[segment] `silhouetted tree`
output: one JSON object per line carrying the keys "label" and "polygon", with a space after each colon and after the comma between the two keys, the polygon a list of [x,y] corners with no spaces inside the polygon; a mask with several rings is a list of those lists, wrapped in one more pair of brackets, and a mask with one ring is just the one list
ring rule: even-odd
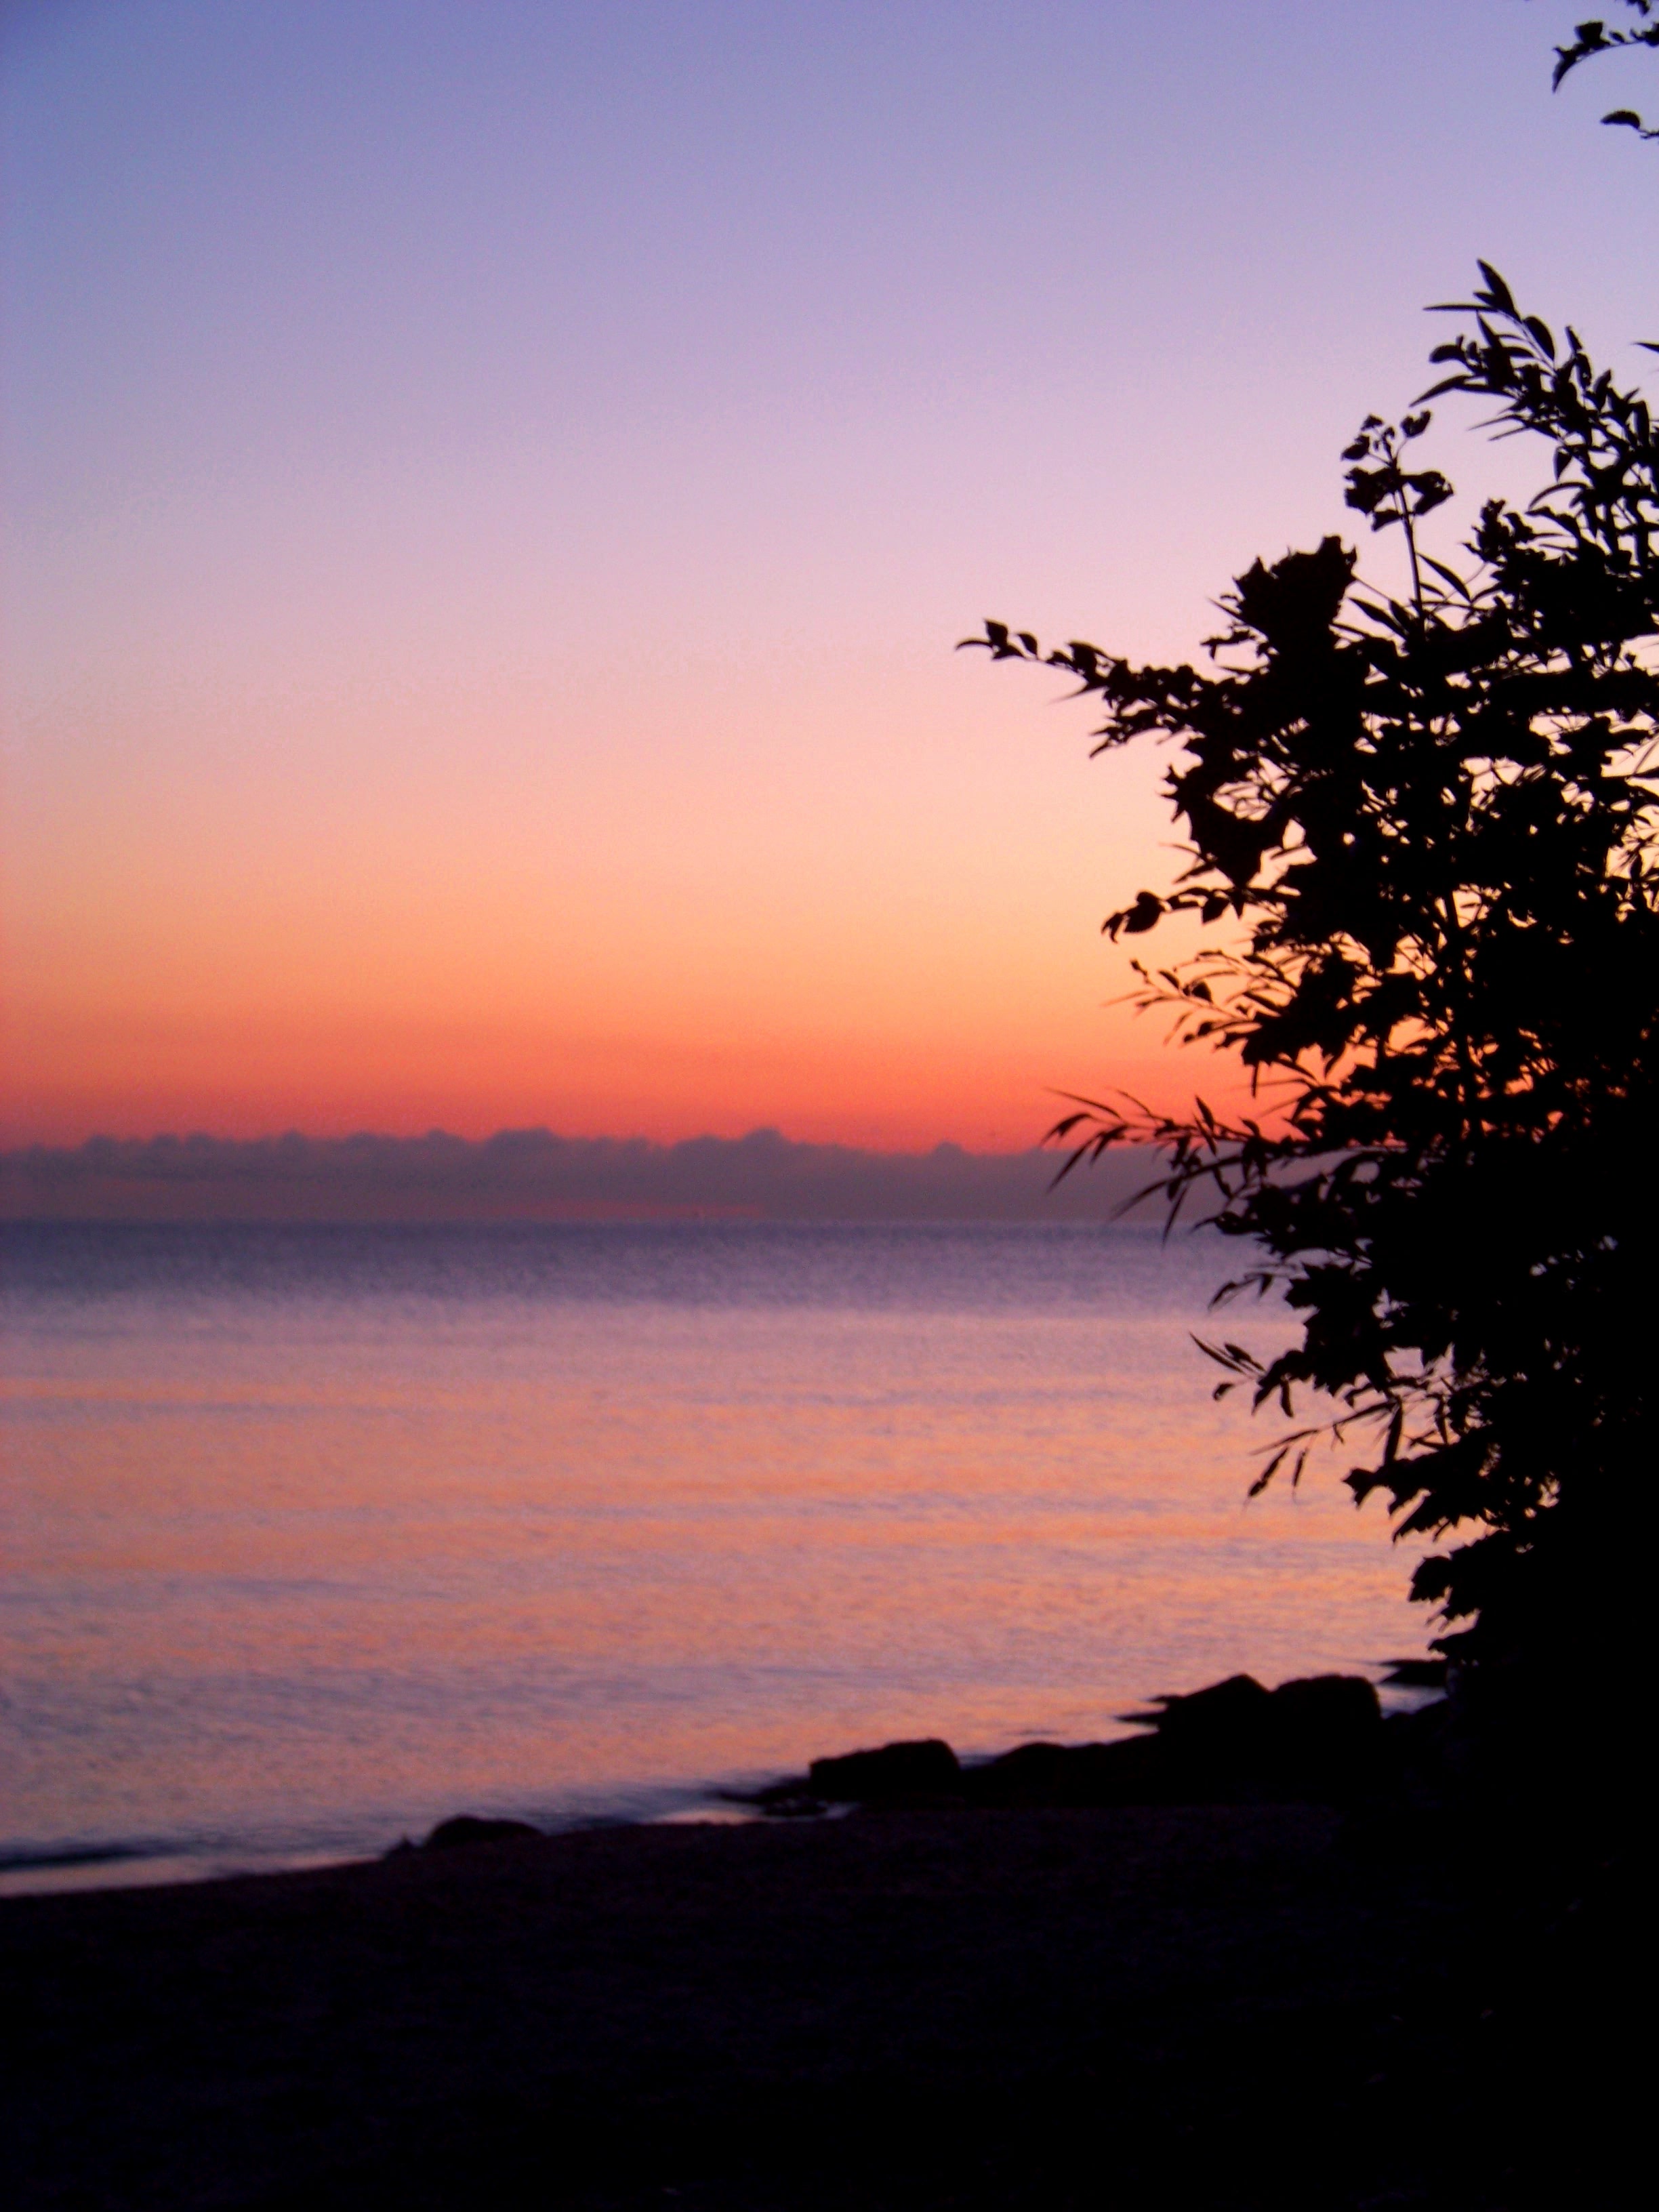
{"label": "silhouetted tree", "polygon": [[[1113,937],[1143,935],[1170,915],[1194,915],[1222,937],[1167,969],[1137,963],[1142,1005],[1173,1009],[1180,1033],[1237,1055],[1260,1103],[1251,1115],[1161,1117],[1127,1100],[1081,1101],[1053,1133],[1074,1146],[1067,1168],[1124,1140],[1167,1147],[1171,1210],[1202,1183],[1216,1194],[1220,1230],[1253,1246],[1247,1271],[1220,1296],[1280,1287],[1299,1322],[1300,1339],[1267,1363],[1226,1341],[1206,1346],[1236,1384],[1293,1419],[1309,1391],[1332,1418],[1277,1438],[1255,1486],[1301,1468],[1318,1437],[1366,1439],[1349,1485],[1388,1498],[1399,1530],[1462,1540],[1419,1567],[1413,1593],[1443,1608],[1443,1647],[1482,1662],[1552,1642],[1585,1652],[1628,1613],[1656,1436],[1652,1395],[1656,1030],[1659,1030],[1658,683],[1649,650],[1659,625],[1659,446],[1646,403],[1518,307],[1486,264],[1465,332],[1434,353],[1445,373],[1396,428],[1369,418],[1346,453],[1349,504],[1404,540],[1410,584],[1395,598],[1358,580],[1355,554],[1333,537],[1237,578],[1206,668],[1139,666],[1080,641],[1053,652],[994,622],[971,644],[1072,673],[1103,710],[1098,752],[1157,734],[1180,741],[1165,788],[1189,836],[1189,863],[1170,896],[1145,890],[1103,925]],[[1525,508],[1489,501],[1460,562],[1431,556],[1420,525],[1452,492],[1439,471],[1408,465],[1434,398],[1455,392],[1492,403],[1498,428],[1543,437],[1554,459],[1549,486]]]}

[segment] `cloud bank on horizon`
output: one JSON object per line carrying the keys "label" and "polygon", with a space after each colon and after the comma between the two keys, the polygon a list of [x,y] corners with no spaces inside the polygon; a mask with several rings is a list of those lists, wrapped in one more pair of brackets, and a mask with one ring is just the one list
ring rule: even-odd
{"label": "cloud bank on horizon", "polygon": [[[1070,1222],[1105,1220],[1156,1174],[1155,1156],[1127,1152],[1054,1187],[1061,1157],[1050,1150],[977,1154],[946,1142],[924,1153],[880,1153],[839,1145],[795,1142],[769,1128],[736,1139],[702,1136],[665,1146],[643,1139],[567,1138],[532,1127],[471,1141],[438,1131],[408,1139],[370,1133],[319,1139],[295,1133],[253,1141],[167,1134],[145,1139],[94,1138],[75,1148],[33,1147],[0,1153],[0,1219],[15,1221],[470,1223],[701,1218],[849,1223],[945,1220]],[[1136,1218],[1161,1220],[1155,1205]]]}

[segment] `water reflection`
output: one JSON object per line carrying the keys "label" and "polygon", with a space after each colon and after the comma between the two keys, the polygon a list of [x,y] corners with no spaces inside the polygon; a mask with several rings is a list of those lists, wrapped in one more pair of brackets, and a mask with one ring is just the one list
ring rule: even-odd
{"label": "water reflection", "polygon": [[[6,1249],[4,1853],[118,1843],[234,1859],[375,1849],[460,1807],[549,1820],[672,1811],[709,1781],[758,1776],[872,1737],[938,1732],[969,1753],[1033,1735],[1097,1736],[1143,1696],[1245,1667],[1269,1679],[1419,1647],[1425,1625],[1403,1601],[1409,1562],[1326,1476],[1245,1509],[1249,1433],[1231,1406],[1215,1407],[1188,1334],[1227,1255],[1131,1229],[801,1230],[690,1226],[511,1231],[10,1231]],[[1272,1316],[1243,1316],[1228,1332],[1267,1343]]]}

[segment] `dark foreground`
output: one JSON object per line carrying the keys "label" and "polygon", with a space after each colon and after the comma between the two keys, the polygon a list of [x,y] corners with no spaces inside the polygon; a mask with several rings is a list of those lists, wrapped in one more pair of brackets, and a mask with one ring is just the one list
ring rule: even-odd
{"label": "dark foreground", "polygon": [[374,1866],[169,1889],[14,1900],[0,1905],[0,1977],[15,2051],[2,2094],[6,2202],[17,2208],[529,2207],[851,2208],[945,2207],[1486,2208],[1631,2202],[1605,2175],[1620,2100],[1592,2049],[1598,2006],[1559,1931],[1516,1903],[1473,1909],[1467,1854],[1316,1807],[1266,1805],[863,1814],[837,1822],[619,1830],[408,1854]]}

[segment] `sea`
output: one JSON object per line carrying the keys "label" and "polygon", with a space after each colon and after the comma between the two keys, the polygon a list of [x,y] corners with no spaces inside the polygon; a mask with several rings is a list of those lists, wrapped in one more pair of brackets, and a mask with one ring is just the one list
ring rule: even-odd
{"label": "sea", "polygon": [[1414,1553],[1341,1486],[1340,1456],[1250,1501],[1248,1486],[1281,1417],[1212,1394],[1222,1376],[1194,1340],[1221,1334],[1264,1352],[1285,1338],[1289,1319],[1273,1302],[1208,1307],[1243,1255],[1218,1237],[1126,1225],[800,1226],[720,1221],[470,1227],[11,1224],[0,1244],[3,1463],[0,1469],[0,1893],[185,1878],[368,1857],[461,1811],[562,1826],[740,1815],[723,1796],[800,1769],[814,1756],[903,1737],[944,1735],[966,1757],[1030,1741],[1109,1739],[1146,1700],[1245,1669],[1268,1681],[1421,1653],[1432,1625],[1405,1596]]}

